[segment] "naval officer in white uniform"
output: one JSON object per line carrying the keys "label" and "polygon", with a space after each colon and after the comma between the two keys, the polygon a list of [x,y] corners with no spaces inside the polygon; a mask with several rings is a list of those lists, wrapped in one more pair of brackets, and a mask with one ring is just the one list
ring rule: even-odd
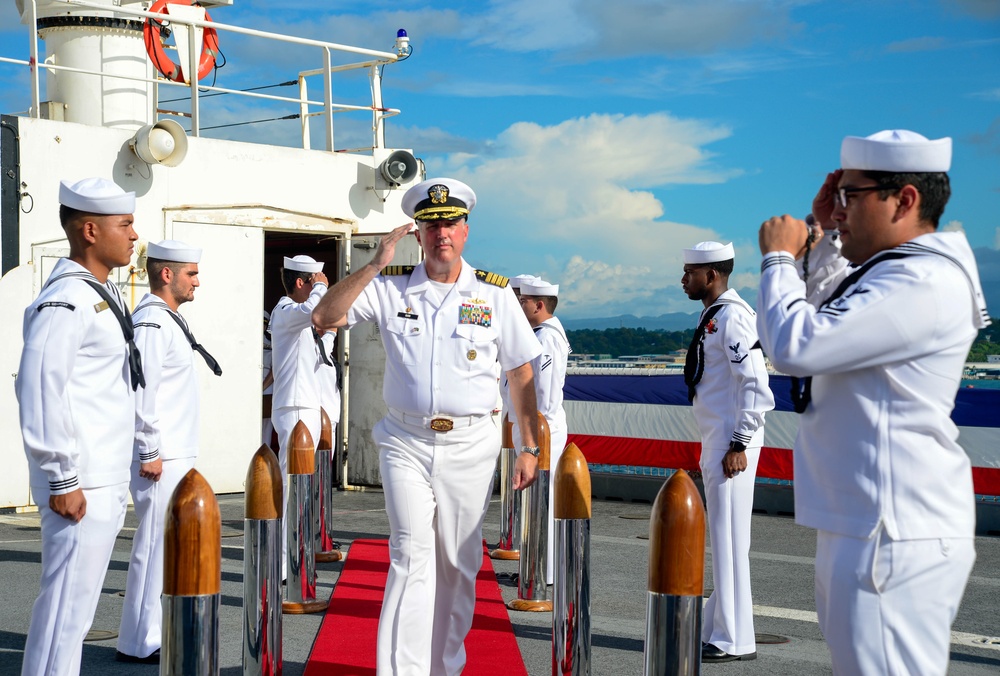
{"label": "naval officer in white uniform", "polygon": [[42,558],[41,589],[33,607],[21,674],[55,676],[80,673],[83,640],[90,628],[116,538],[123,523],[127,503],[134,420],[133,388],[141,384],[141,371],[127,307],[109,275],[114,268],[129,264],[137,236],[133,228],[134,193],[125,191],[107,179],[92,178],[73,183],[62,181],[59,191],[60,219],[69,244],[69,257],[58,261],[37,299],[24,311],[24,345],[15,385],[20,411],[20,426],[29,466],[31,493],[41,515]]}
{"label": "naval officer in white uniform", "polygon": [[[559,286],[538,278],[521,281],[519,302],[542,348],[542,353],[532,361],[538,410],[544,417],[550,430],[550,470],[554,472],[567,443],[568,429],[563,402],[563,396],[568,358],[571,349],[562,324],[554,314],[558,302]],[[546,548],[546,582],[550,585],[554,583],[554,482],[549,482],[548,533]],[[520,435],[518,430],[515,434],[515,444]]]}
{"label": "naval officer in white uniform", "polygon": [[802,414],[794,452],[796,522],[817,529],[816,600],[820,626],[829,645],[835,674],[945,674],[948,668],[950,632],[974,559],[975,506],[970,461],[957,441],[958,430],[950,418],[967,353],[979,330],[989,324],[975,260],[964,233],[936,231],[950,193],[951,138],[931,140],[908,130],[887,130],[868,137],[846,137],[841,146],[841,169],[830,174],[813,203],[816,222],[837,228],[842,256],[852,264],[818,307],[806,301],[806,290],[793,262],[805,249],[807,227],[790,216],[774,217],[761,226],[762,269],[759,326],[761,341],[777,369],[804,379],[793,397]]}
{"label": "naval officer in white uniform", "polygon": [[[194,467],[199,449],[200,408],[198,378],[194,362],[195,351],[208,355],[194,340],[186,321],[179,313],[179,306],[193,300],[199,281],[200,249],[173,239],[148,245],[146,267],[150,290],[139,302],[134,312],[135,340],[142,354],[146,386],[135,394],[135,435],[130,487],[138,523],[131,550],[116,657],[121,662],[158,663],[162,632],[163,530],[168,503],[179,482]],[[209,354],[205,359],[217,376],[222,371]]]}
{"label": "naval officer in white uniform", "polygon": [[712,555],[713,591],[703,610],[702,661],[708,663],[755,659],[756,655],[749,559],[754,483],[764,435],[764,415],[775,407],[755,324],[756,316],[751,307],[727,284],[735,263],[732,243],[703,242],[683,251],[682,287],[690,299],[702,302],[704,307],[685,361],[685,380],[702,440],[700,462],[706,497]]}
{"label": "naval officer in white uniform", "polygon": [[[311,436],[314,450],[321,430],[320,410],[322,398],[319,370],[323,367],[320,340],[312,325],[312,312],[327,290],[329,281],[322,271],[324,265],[306,254],[283,259],[282,282],[286,293],[271,312],[270,325],[272,348],[272,372],[274,377],[271,420],[279,442],[278,458],[284,481],[284,496],[288,497],[288,447],[291,433],[298,421],[304,422]],[[287,519],[282,517],[282,543],[286,543]],[[288,548],[283,546],[283,576],[286,572]]]}
{"label": "naval officer in white uniform", "polygon": [[498,395],[495,365],[498,359],[510,382],[510,393],[525,445],[515,464],[514,488],[522,488],[534,481],[537,468],[536,409],[531,363],[541,350],[504,277],[472,268],[461,256],[470,230],[466,219],[475,204],[475,194],[466,184],[448,177],[424,181],[406,191],[401,206],[418,224],[417,237],[426,258],[417,266],[390,266],[397,242],[413,229],[410,222],[383,237],[372,261],[334,286],[314,310],[314,320],[321,329],[372,321],[378,324],[387,354],[383,393],[389,412],[374,428],[390,526],[390,567],[379,624],[377,667],[378,675],[426,674],[457,675],[467,662],[463,643],[472,623],[475,598],[475,578],[482,564],[482,525],[491,490],[500,441],[492,414]]}

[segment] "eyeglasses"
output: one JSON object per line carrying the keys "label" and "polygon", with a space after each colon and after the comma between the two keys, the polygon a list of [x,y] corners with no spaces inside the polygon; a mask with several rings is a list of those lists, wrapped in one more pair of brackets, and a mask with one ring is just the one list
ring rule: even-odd
{"label": "eyeglasses", "polygon": [[848,200],[849,196],[856,193],[872,191],[880,191],[885,190],[898,191],[899,187],[892,185],[878,184],[874,186],[856,187],[847,187],[839,188],[835,197],[835,202],[845,209],[848,205]]}

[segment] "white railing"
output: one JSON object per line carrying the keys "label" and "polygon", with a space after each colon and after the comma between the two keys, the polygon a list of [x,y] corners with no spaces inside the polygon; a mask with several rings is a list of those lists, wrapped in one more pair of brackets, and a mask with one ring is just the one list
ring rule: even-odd
{"label": "white railing", "polygon": [[[119,79],[151,83],[158,101],[160,87],[171,86],[189,89],[190,113],[160,110],[157,101],[156,112],[191,117],[191,135],[200,137],[201,129],[199,98],[201,91],[205,91],[287,103],[295,106],[302,123],[302,148],[310,148],[309,117],[323,116],[327,151],[334,151],[334,113],[365,111],[372,114],[372,149],[384,148],[384,120],[400,113],[399,109],[385,108],[382,104],[380,67],[400,60],[400,55],[392,53],[297,37],[204,20],[188,19],[121,6],[111,6],[83,0],[53,0],[59,4],[140,18],[168,21],[176,29],[183,27],[189,32],[188,67],[187,72],[192,74],[193,83],[178,83],[161,77],[145,78],[64,66],[38,61],[38,45],[37,0],[27,0],[30,36],[29,61],[0,56],[0,62],[28,66],[31,70],[31,117],[41,117],[40,70],[60,71],[109,76]],[[196,50],[195,29],[206,28],[285,43],[317,48],[320,52],[322,67],[298,72],[299,98],[199,84],[197,78],[200,55]],[[332,73],[368,68],[372,102],[367,106],[333,103]],[[306,78],[323,74],[323,101],[308,100]],[[371,58],[353,63],[332,65],[332,53],[341,53]]]}

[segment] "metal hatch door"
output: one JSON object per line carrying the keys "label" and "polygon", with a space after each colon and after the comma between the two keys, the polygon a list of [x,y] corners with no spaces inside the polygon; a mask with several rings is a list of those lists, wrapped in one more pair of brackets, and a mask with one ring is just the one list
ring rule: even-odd
{"label": "metal hatch door", "polygon": [[173,220],[171,237],[203,248],[199,271],[200,286],[195,293],[195,300],[180,307],[195,337],[219,362],[224,374],[217,378],[207,367],[199,354],[194,356],[199,377],[201,410],[200,450],[196,466],[217,493],[242,492],[247,467],[251,457],[261,445],[261,409],[262,353],[261,310],[264,231],[258,227],[201,223]]}

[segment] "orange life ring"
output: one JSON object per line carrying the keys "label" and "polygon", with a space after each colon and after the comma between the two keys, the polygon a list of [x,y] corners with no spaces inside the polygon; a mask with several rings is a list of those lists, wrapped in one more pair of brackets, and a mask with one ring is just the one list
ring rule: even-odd
{"label": "orange life ring", "polygon": [[[182,70],[166,53],[160,31],[159,23],[150,18],[146,18],[143,29],[144,43],[148,54],[154,66],[164,77],[175,82],[184,82]],[[210,27],[205,27],[203,33],[203,41],[197,76],[199,81],[209,74],[214,68],[219,48],[217,31]],[[152,13],[163,13],[167,5],[172,4],[193,5],[197,0],[157,0],[148,11]],[[212,21],[206,9],[205,21]]]}

